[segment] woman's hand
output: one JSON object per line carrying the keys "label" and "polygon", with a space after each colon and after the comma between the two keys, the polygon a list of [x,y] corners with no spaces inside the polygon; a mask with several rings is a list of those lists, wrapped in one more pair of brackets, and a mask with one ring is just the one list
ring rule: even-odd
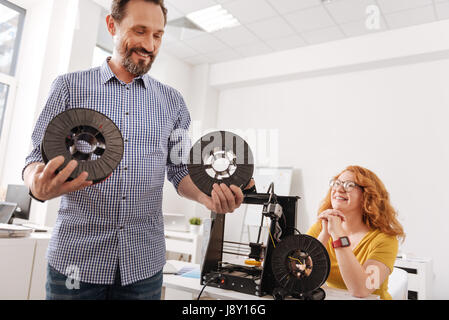
{"label": "woman's hand", "polygon": [[342,233],[343,231],[341,224],[346,219],[341,211],[333,209],[327,209],[319,214],[318,219],[321,220],[322,226],[322,230],[320,236],[321,239],[326,240],[331,236],[335,239],[335,235],[338,233]]}
{"label": "woman's hand", "polygon": [[343,236],[345,236],[345,232],[342,226],[343,221],[341,217],[336,215],[329,215],[328,217],[327,224],[327,228],[328,232],[333,239],[335,240]]}

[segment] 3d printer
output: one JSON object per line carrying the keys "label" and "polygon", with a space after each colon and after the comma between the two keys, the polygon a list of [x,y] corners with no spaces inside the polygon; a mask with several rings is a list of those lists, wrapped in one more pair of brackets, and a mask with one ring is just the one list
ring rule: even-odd
{"label": "3d printer", "polygon": [[[226,215],[220,214],[213,214],[209,241],[201,272],[201,284],[259,296],[271,295],[276,299],[284,299],[289,296],[305,300],[315,300],[324,299],[326,293],[320,288],[327,279],[330,271],[330,262],[328,254],[324,246],[315,238],[301,234],[296,228],[296,213],[298,197],[290,196],[279,196],[274,193],[273,183],[267,193],[254,193],[245,195],[244,203],[262,205],[262,217],[270,217],[269,235],[265,247],[260,241],[260,232],[256,243],[243,244],[224,240],[225,222]],[[223,260],[223,253],[241,255],[243,253],[230,251],[233,245],[246,245],[249,249],[248,259],[255,262],[251,265],[245,265],[230,263]]]}
{"label": "3d printer", "polygon": [[[262,205],[262,219],[257,241],[246,244],[224,240],[225,222],[226,215],[213,213],[209,240],[201,271],[201,284],[222,288],[259,296],[272,295],[276,299],[283,299],[289,296],[301,299],[324,299],[325,294],[321,287],[327,279],[330,269],[329,256],[324,246],[315,238],[302,234],[295,228],[298,196],[277,196],[272,183],[266,193],[257,193],[255,190],[245,193],[244,204]],[[215,131],[204,136],[194,144],[190,151],[188,163],[189,174],[196,186],[203,192],[210,196],[214,183],[239,186],[244,190],[252,177],[254,169],[253,155],[249,146],[241,137],[227,131]],[[224,254],[244,255],[249,258],[249,263],[242,264],[224,260]],[[260,242],[261,231],[264,217],[270,218],[266,242]],[[247,249],[245,253],[233,250],[237,245],[239,249],[243,246]]]}

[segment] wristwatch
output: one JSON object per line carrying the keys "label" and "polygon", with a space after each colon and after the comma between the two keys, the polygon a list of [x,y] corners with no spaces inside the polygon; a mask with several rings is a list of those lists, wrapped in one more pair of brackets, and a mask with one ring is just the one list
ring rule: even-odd
{"label": "wristwatch", "polygon": [[349,247],[350,245],[350,241],[348,237],[346,236],[342,236],[344,237],[341,237],[335,241],[332,242],[332,247],[334,248],[345,247]]}
{"label": "wristwatch", "polygon": [[46,200],[41,200],[37,198],[32,194],[31,189],[29,189],[29,196],[35,200],[39,202],[44,203],[45,201]]}

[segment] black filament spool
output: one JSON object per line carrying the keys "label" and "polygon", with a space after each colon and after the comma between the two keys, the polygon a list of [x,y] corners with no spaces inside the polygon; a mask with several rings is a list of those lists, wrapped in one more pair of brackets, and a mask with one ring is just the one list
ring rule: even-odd
{"label": "black filament spool", "polygon": [[309,293],[319,288],[324,284],[328,277],[330,272],[330,259],[325,247],[321,243],[320,241],[308,235],[301,234],[288,236],[281,240],[273,251],[272,258],[272,269],[276,280],[285,290],[291,294],[298,294]]}
{"label": "black filament spool", "polygon": [[75,179],[85,170],[88,174],[87,181],[93,181],[94,184],[102,182],[107,179],[118,166],[122,159],[124,152],[124,144],[122,135],[119,129],[112,120],[103,114],[94,110],[82,108],[73,108],[59,114],[50,122],[46,130],[41,146],[42,155],[45,163],[58,156],[63,156],[65,160],[62,166],[58,168],[57,172],[61,171],[72,159],[78,161],[78,165],[67,180],[69,181]]}
{"label": "black filament spool", "polygon": [[196,186],[204,193],[210,196],[215,183],[219,184],[223,183],[228,186],[233,185],[237,186],[243,189],[247,186],[253,176],[254,168],[254,162],[253,155],[249,146],[242,138],[233,133],[225,131],[215,131],[204,136],[194,144],[190,151],[188,165],[189,175]]}

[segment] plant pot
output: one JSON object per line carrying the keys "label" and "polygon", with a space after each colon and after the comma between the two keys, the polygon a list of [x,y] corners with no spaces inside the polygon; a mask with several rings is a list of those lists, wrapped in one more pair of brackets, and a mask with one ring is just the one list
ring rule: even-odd
{"label": "plant pot", "polygon": [[200,229],[201,225],[194,225],[190,224],[190,232],[194,234],[198,234],[200,233]]}

